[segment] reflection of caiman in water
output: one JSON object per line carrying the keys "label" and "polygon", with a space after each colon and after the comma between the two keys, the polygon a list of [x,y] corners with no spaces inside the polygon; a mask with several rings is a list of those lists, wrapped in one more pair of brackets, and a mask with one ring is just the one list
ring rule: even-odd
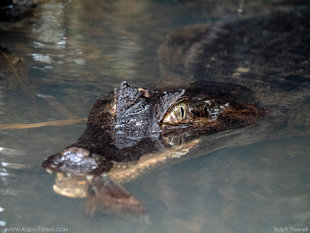
{"label": "reflection of caiman in water", "polygon": [[[292,93],[297,90],[301,96],[309,86],[307,59],[306,55],[309,51],[309,33],[305,33],[309,17],[307,13],[281,14],[276,17],[265,17],[261,19],[251,19],[235,23],[208,28],[204,26],[185,28],[171,35],[168,41],[161,49],[162,66],[165,77],[192,75],[208,81],[197,82],[184,89],[149,90],[131,87],[124,81],[110,98],[97,101],[90,114],[86,130],[76,143],[66,148],[61,152],[51,156],[43,162],[43,167],[50,171],[56,171],[57,175],[54,190],[60,194],[72,197],[88,197],[87,208],[88,214],[93,214],[98,204],[102,204],[104,207],[124,211],[143,212],[143,205],[118,184],[132,179],[151,168],[158,166],[166,162],[182,158],[199,143],[201,135],[219,135],[221,131],[254,124],[267,113],[259,105],[254,96],[262,103],[265,109],[272,109],[277,103],[282,112],[284,104],[294,104],[298,98],[286,95],[288,91]],[[284,57],[277,57],[278,47],[287,50],[281,51]],[[249,89],[230,82],[242,84],[254,90],[255,95]],[[284,62],[289,63],[284,67],[278,68]],[[292,45],[291,41],[296,41],[296,35],[299,42]],[[274,97],[266,99],[266,93]],[[265,40],[260,39],[262,30],[263,36]],[[279,27],[279,22],[286,26]],[[270,110],[271,116],[276,111]],[[305,46],[301,51],[300,46]]]}

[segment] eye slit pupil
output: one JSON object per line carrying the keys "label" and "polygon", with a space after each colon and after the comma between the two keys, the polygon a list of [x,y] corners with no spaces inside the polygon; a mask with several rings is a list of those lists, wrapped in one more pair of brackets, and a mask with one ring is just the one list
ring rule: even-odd
{"label": "eye slit pupil", "polygon": [[184,109],[181,105],[180,109],[181,107],[181,115],[183,119],[184,117],[184,112],[185,114]]}

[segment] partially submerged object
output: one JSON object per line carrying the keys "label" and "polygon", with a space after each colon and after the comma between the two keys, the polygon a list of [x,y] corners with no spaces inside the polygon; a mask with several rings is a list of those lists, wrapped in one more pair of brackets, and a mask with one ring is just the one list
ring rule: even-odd
{"label": "partially submerged object", "polygon": [[200,136],[254,124],[261,118],[266,115],[266,111],[259,107],[250,90],[239,85],[210,82],[197,82],[186,88],[155,90],[131,87],[127,82],[122,82],[119,88],[107,98],[97,100],[92,109],[88,119],[87,128],[77,142],[58,153],[47,158],[41,165],[49,172],[57,172],[56,181],[54,187],[54,191],[62,195],[72,197],[88,198],[86,211],[88,215],[94,214],[98,205],[115,211],[141,213],[145,210],[143,205],[119,185],[142,174],[146,171],[169,161],[179,159],[185,155],[199,143]]}

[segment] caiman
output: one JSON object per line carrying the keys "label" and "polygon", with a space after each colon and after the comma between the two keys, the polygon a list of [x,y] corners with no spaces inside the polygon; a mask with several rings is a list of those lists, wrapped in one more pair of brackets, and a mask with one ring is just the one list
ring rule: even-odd
{"label": "caiman", "polygon": [[253,97],[250,90],[238,85],[207,82],[198,82],[184,89],[177,89],[155,90],[131,87],[127,82],[122,82],[120,86],[109,98],[97,100],[92,109],[87,122],[87,128],[77,142],[58,153],[49,157],[41,165],[49,171],[54,171],[58,173],[54,187],[55,191],[60,194],[73,197],[90,197],[88,205],[88,214],[93,214],[98,203],[115,210],[135,212],[143,212],[143,205],[118,184],[132,179],[148,169],[168,160],[176,159],[187,153],[189,149],[195,146],[200,135],[215,133],[221,131],[253,124],[265,114]]}
{"label": "caiman", "polygon": [[[163,76],[167,82],[188,77],[194,77],[197,81],[183,87],[160,89],[156,90],[132,87],[125,81],[109,97],[97,100],[92,109],[87,122],[87,128],[77,142],[58,153],[47,158],[42,165],[48,171],[57,172],[54,191],[62,195],[73,197],[88,197],[86,212],[91,215],[96,212],[97,206],[119,211],[141,213],[145,210],[143,204],[126,191],[121,184],[135,178],[152,168],[184,158],[198,145],[202,136],[209,135],[208,140],[213,135],[220,135],[233,129],[254,125],[265,116],[275,117],[277,111],[287,112],[295,107],[302,96],[307,96],[310,82],[308,77],[309,71],[309,46],[309,10],[299,12],[274,14],[267,16],[211,26],[201,25],[183,28],[171,34],[160,50],[161,66]],[[216,141],[209,140],[208,149],[218,142],[218,137]],[[233,133],[228,133],[226,138],[232,141]],[[222,145],[224,137],[219,137]],[[284,68],[282,64],[287,64]]]}

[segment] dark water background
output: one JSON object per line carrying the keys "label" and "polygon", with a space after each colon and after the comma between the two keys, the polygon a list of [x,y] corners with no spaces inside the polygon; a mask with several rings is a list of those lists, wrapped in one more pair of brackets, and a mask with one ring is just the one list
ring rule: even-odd
{"label": "dark water background", "polygon": [[[66,198],[55,194],[52,190],[54,179],[40,167],[43,159],[75,141],[85,129],[85,121],[71,125],[22,129],[0,129],[0,228],[2,232],[9,232],[8,227],[24,227],[24,231],[39,232],[39,227],[65,227],[70,232],[275,232],[277,227],[310,227],[310,144],[310,96],[303,92],[295,107],[289,105],[286,115],[280,115],[275,122],[259,128],[262,138],[248,133],[233,148],[233,142],[211,153],[206,149],[205,156],[194,158],[174,166],[152,172],[125,185],[127,189],[147,206],[147,216],[138,218],[102,214],[91,219],[82,214],[84,200]],[[35,8],[31,16],[11,23],[1,22],[0,45],[5,54],[0,57],[0,125],[35,123],[59,120],[86,118],[96,98],[106,95],[122,81],[126,80],[135,86],[152,87],[166,83],[159,67],[158,49],[169,33],[182,26],[194,24],[212,24],[222,21],[226,22],[267,15],[275,11],[297,10],[305,5],[307,1],[254,1],[250,2],[226,1],[140,1],[136,0],[102,1],[77,1],[48,1]],[[241,4],[245,13],[241,17],[237,13]],[[275,129],[265,135],[263,131],[275,125]],[[250,140],[251,136],[260,139]]]}

